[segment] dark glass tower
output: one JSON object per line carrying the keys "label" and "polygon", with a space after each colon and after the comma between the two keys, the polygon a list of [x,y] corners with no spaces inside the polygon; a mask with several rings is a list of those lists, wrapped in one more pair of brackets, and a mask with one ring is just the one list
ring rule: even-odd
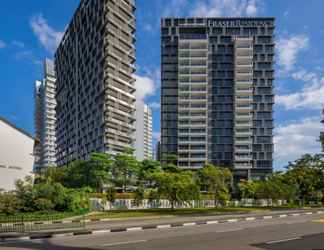
{"label": "dark glass tower", "polygon": [[273,111],[274,97],[273,92],[274,70],[274,18],[164,18],[161,23],[162,41],[161,137],[162,153],[162,161],[166,159],[167,155],[174,154],[178,156],[178,166],[185,168],[194,169],[202,167],[207,162],[219,165],[233,167],[236,178],[261,178],[266,174],[272,172],[273,152]]}

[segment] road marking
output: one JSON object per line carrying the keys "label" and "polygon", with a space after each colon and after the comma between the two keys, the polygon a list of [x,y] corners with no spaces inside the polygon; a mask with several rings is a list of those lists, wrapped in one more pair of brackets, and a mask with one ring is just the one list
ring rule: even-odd
{"label": "road marking", "polygon": [[322,211],[318,211],[317,214],[323,214],[324,212]]}
{"label": "road marking", "polygon": [[263,216],[263,219],[272,219],[274,217],[272,216]]}
{"label": "road marking", "polygon": [[306,212],[305,215],[310,215],[314,213],[311,212]]}
{"label": "road marking", "polygon": [[218,224],[220,222],[216,221],[207,221],[206,225],[207,224]]}
{"label": "road marking", "polygon": [[237,222],[238,222],[238,219],[230,219],[226,221],[230,223]]}
{"label": "road marking", "polygon": [[191,222],[189,223],[184,223],[183,226],[193,226],[197,224],[195,222]]}
{"label": "road marking", "polygon": [[320,219],[318,220],[313,221],[316,222],[324,223],[324,219]]}
{"label": "road marking", "polygon": [[61,234],[54,234],[53,233],[52,238],[56,238],[67,237],[73,236],[73,233],[65,233]]}
{"label": "road marking", "polygon": [[135,240],[137,241],[132,241],[118,242],[106,244],[102,244],[101,246],[108,247],[106,246],[110,247],[109,246],[125,245],[130,244],[134,244],[138,243],[147,242],[147,240]]}
{"label": "road marking", "polygon": [[257,219],[254,217],[249,217],[244,219],[247,221],[252,221]]}
{"label": "road marking", "polygon": [[279,218],[284,218],[288,216],[285,214],[281,215],[279,215]]}
{"label": "road marking", "polygon": [[292,216],[300,216],[300,214],[299,213],[296,213],[292,214]]}
{"label": "road marking", "polygon": [[108,233],[112,232],[109,230],[97,230],[92,232],[94,234]]}
{"label": "road marking", "polygon": [[158,225],[157,228],[160,229],[165,228],[169,228],[172,226],[169,224],[165,225]]}
{"label": "road marking", "polygon": [[144,229],[141,227],[130,227],[132,228],[127,228],[127,231],[138,231]]}
{"label": "road marking", "polygon": [[278,240],[266,242],[266,244],[273,244],[283,242],[297,240],[302,238],[299,237],[293,237],[295,238],[290,238]]}
{"label": "road marking", "polygon": [[236,229],[232,229],[224,230],[216,231],[214,232],[218,233],[233,232],[243,230],[243,228],[234,228]]}
{"label": "road marking", "polygon": [[111,221],[111,219],[110,218],[106,218],[104,219],[100,219],[100,221],[104,222]]}

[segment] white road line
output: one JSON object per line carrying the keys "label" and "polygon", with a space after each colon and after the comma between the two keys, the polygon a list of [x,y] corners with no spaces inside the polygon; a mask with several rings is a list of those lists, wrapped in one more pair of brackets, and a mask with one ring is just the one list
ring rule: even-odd
{"label": "white road line", "polygon": [[324,212],[322,211],[318,211],[317,214],[323,214]]}
{"label": "white road line", "polygon": [[136,231],[143,230],[143,228],[141,227],[130,227],[132,228],[127,228],[127,231]]}
{"label": "white road line", "polygon": [[305,215],[310,215],[314,213],[311,212],[306,212]]}
{"label": "white road line", "polygon": [[292,214],[292,216],[300,216],[300,214],[299,213],[296,213]]}
{"label": "white road line", "polygon": [[230,219],[226,221],[230,223],[237,222],[238,222],[238,219]]}
{"label": "white road line", "polygon": [[263,219],[272,219],[274,217],[272,216],[263,216]]}
{"label": "white road line", "polygon": [[214,232],[218,233],[233,232],[243,230],[243,228],[237,228],[233,229],[223,230],[216,231]]}
{"label": "white road line", "polygon": [[244,219],[247,221],[252,221],[257,219],[254,217],[249,217]]}
{"label": "white road line", "polygon": [[279,218],[284,218],[288,216],[285,214],[281,214],[283,215],[279,215]]}
{"label": "white road line", "polygon": [[157,228],[160,229],[165,228],[169,228],[172,226],[169,224],[165,225],[158,225]]}
{"label": "white road line", "polygon": [[106,247],[109,246],[115,246],[120,245],[133,244],[138,243],[147,242],[147,240],[135,240],[137,241],[132,241],[118,242],[106,244],[99,245],[102,246]]}
{"label": "white road line", "polygon": [[218,224],[220,222],[216,221],[207,221],[206,224]]}
{"label": "white road line", "polygon": [[183,226],[193,226],[197,224],[195,222],[191,222],[189,223],[184,223]]}
{"label": "white road line", "polygon": [[97,230],[92,232],[94,234],[110,233],[112,231],[108,230]]}
{"label": "white road line", "polygon": [[52,238],[57,238],[68,237],[73,236],[73,233],[65,233],[61,234],[54,234],[53,233]]}
{"label": "white road line", "polygon": [[283,242],[295,240],[302,239],[299,237],[293,237],[295,238],[290,238],[278,240],[266,242],[266,244],[273,244]]}

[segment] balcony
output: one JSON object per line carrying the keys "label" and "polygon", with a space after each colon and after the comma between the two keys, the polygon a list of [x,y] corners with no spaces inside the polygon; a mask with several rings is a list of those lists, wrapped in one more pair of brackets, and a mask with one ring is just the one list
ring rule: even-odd
{"label": "balcony", "polygon": [[244,163],[238,162],[234,162],[234,169],[248,169],[252,168],[252,163],[247,163],[249,162]]}
{"label": "balcony", "polygon": [[236,113],[235,116],[235,120],[252,120],[253,116],[254,115],[248,114],[242,114]]}
{"label": "balcony", "polygon": [[234,144],[237,145],[251,145],[252,143],[252,139],[240,140],[234,139]]}
{"label": "balcony", "polygon": [[235,90],[235,94],[238,96],[252,96],[253,92],[253,91],[252,87],[251,89],[242,89],[236,88]]}

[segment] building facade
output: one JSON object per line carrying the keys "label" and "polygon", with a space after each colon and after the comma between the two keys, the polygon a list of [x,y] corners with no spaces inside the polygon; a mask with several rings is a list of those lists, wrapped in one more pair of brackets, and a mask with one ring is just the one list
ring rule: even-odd
{"label": "building facade", "polygon": [[141,161],[147,159],[153,159],[152,138],[152,112],[150,108],[142,101],[140,100],[136,102],[136,121],[135,144],[135,155],[137,160]]}
{"label": "building facade", "polygon": [[135,70],[135,15],[135,4],[133,0],[82,0],[75,14],[64,35],[55,55],[55,63],[57,75],[57,91],[56,95],[57,101],[57,165],[63,165],[77,159],[88,159],[92,152],[102,152],[117,153],[122,152],[127,148],[134,146],[134,140],[133,136],[135,129],[134,123],[135,101],[134,93],[135,91],[133,74]]}
{"label": "building facade", "polygon": [[195,169],[200,168],[207,162],[218,165],[233,167],[236,178],[261,178],[266,174],[272,172],[273,152],[273,111],[274,97],[273,92],[274,70],[274,18],[164,18],[161,23],[162,77],[161,102],[161,144],[162,162],[168,154],[174,154],[178,156],[178,165],[183,168]]}
{"label": "building facade", "polygon": [[35,128],[35,135],[36,139],[35,148],[35,169],[37,169],[46,166],[52,166],[56,165],[56,135],[55,131],[56,127],[56,111],[55,113],[56,103],[55,97],[56,89],[56,79],[53,60],[45,59],[44,64],[44,79],[41,81],[36,81],[35,86],[35,112],[34,116]]}
{"label": "building facade", "polygon": [[33,176],[32,170],[33,172],[34,156],[33,157],[34,138],[30,134],[19,128],[4,118],[0,116],[0,189],[7,190],[7,191],[15,189],[15,182],[19,179],[23,179],[27,176]]}
{"label": "building facade", "polygon": [[160,163],[161,159],[161,143],[160,139],[158,139],[155,145],[154,156],[154,160],[159,161]]}

